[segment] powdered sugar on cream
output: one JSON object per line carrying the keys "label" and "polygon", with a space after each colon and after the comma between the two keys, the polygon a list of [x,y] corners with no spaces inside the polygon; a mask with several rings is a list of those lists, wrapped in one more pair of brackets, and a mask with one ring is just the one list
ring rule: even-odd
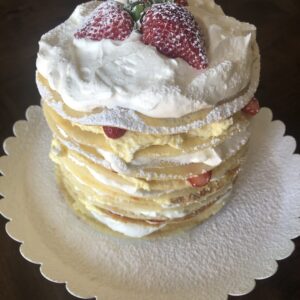
{"label": "powdered sugar on cream", "polygon": [[181,59],[171,59],[161,54],[153,47],[143,44],[140,40],[140,33],[134,32],[124,41],[114,41],[110,40],[94,41],[74,38],[74,33],[81,26],[85,19],[97,6],[100,2],[89,2],[78,6],[69,19],[64,23],[49,32],[42,37],[37,62],[37,69],[48,81],[51,88],[59,93],[66,104],[75,110],[86,112],[90,112],[95,108],[104,107],[112,109],[123,108],[135,111],[154,118],[177,118],[204,108],[211,108],[221,101],[234,98],[244,89],[251,85],[257,86],[258,76],[253,76],[253,63],[258,59],[258,54],[255,50],[255,27],[225,16],[220,8],[209,1],[194,0],[189,2],[189,9],[206,33],[209,68],[200,71],[193,68]]}

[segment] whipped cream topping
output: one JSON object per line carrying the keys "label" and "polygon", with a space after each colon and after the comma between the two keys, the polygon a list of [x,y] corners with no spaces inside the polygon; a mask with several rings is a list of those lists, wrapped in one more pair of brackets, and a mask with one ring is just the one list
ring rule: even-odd
{"label": "whipped cream topping", "polygon": [[225,16],[221,8],[209,0],[191,0],[188,7],[206,34],[206,38],[209,66],[206,70],[196,70],[180,58],[172,59],[160,54],[154,47],[143,44],[140,40],[140,33],[134,32],[124,41],[115,41],[109,40],[93,41],[74,38],[74,34],[82,25],[85,19],[97,6],[100,2],[90,2],[78,6],[68,20],[46,34],[41,39],[37,62],[38,72],[47,79],[51,88],[59,93],[66,105],[77,111],[90,112],[96,108],[107,108],[112,110],[122,108],[142,113],[144,115],[156,118],[177,118],[204,108],[211,108],[223,100],[232,100],[239,96],[240,92],[252,84],[252,94],[257,89],[258,75],[253,76],[254,69],[252,64],[260,58],[258,52],[255,48],[256,31],[253,25],[239,22],[232,18]]}

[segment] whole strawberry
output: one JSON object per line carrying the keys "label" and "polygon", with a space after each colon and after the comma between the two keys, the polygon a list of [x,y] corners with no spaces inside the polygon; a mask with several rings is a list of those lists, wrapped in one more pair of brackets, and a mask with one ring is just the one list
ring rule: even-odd
{"label": "whole strawberry", "polygon": [[145,44],[149,44],[157,48],[158,51],[171,58],[181,58],[195,68],[200,70],[205,68],[208,66],[208,62],[205,47],[204,39],[200,29],[194,18],[187,9],[174,3],[161,3],[152,5],[146,12],[142,20],[141,33],[142,31],[142,40]]}
{"label": "whole strawberry", "polygon": [[125,40],[130,34],[132,32],[134,23],[130,15],[123,7],[120,3],[113,1],[108,1],[100,4],[88,19],[84,26],[80,30],[75,33],[75,37],[79,39],[84,38],[97,41],[104,39],[121,40]]}

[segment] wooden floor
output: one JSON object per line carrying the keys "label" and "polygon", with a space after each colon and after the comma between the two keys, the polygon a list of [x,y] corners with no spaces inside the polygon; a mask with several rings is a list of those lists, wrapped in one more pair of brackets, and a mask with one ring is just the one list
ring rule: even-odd
{"label": "wooden floor", "polygon": [[[241,20],[253,23],[258,27],[258,41],[261,49],[262,63],[261,83],[257,95],[263,106],[268,106],[273,110],[275,119],[282,119],[286,125],[288,134],[294,136],[299,143],[300,141],[300,0],[218,0],[227,14],[234,16]],[[38,40],[42,34],[61,22],[70,14],[72,10],[80,1],[74,0],[53,0],[49,1],[33,0],[0,0],[0,134],[1,144],[4,139],[12,134],[12,125],[16,120],[24,118],[25,109],[30,105],[39,103],[39,96],[34,82],[36,53],[38,49]],[[24,260],[19,253],[19,245],[8,237],[4,229],[6,220],[0,216],[0,299],[10,300],[39,299],[48,300],[77,299],[66,292],[64,285],[51,283],[40,275],[39,267]],[[230,299],[245,300],[300,300],[300,238],[295,241],[296,249],[292,256],[283,261],[279,262],[279,270],[272,278],[258,282],[255,290],[245,297],[230,297]]]}

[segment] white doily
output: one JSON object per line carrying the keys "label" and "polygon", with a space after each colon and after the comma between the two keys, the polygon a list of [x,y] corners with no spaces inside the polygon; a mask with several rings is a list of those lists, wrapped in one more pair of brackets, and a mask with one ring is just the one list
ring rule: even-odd
{"label": "white doily", "polygon": [[68,207],[56,186],[53,171],[53,166],[48,157],[51,136],[39,107],[30,107],[27,112],[27,121],[20,121],[15,124],[14,131],[17,137],[7,139],[4,144],[5,152],[10,155],[0,158],[0,168],[4,175],[0,180],[0,190],[4,197],[0,202],[0,212],[11,221],[6,224],[7,233],[14,239],[22,243],[20,250],[23,256],[33,262],[41,264],[41,272],[48,279],[57,282],[66,282],[67,289],[73,294],[84,298],[95,296],[99,299],[113,300],[122,299],[139,300],[194,299],[217,300],[226,299],[228,295],[242,295],[251,291],[255,284],[255,279],[261,279],[271,276],[277,269],[276,261],[285,258],[293,252],[294,246],[290,240],[300,235],[300,155],[293,154],[296,144],[292,137],[284,137],[285,127],[281,121],[271,122],[272,114],[269,109],[263,109],[254,119],[249,157],[236,185],[232,201],[218,214],[203,224],[185,234],[152,240],[142,240],[120,239],[99,233],[76,217]]}

